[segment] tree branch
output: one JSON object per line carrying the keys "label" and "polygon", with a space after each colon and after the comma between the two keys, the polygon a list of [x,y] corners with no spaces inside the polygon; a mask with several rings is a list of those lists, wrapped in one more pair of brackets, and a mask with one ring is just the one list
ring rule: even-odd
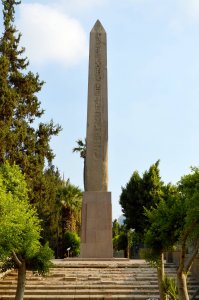
{"label": "tree branch", "polygon": [[12,251],[13,257],[15,262],[18,266],[19,268],[22,264],[22,263],[18,258],[15,252],[16,251]]}
{"label": "tree branch", "polygon": [[189,235],[194,229],[196,224],[198,224],[198,220],[197,220],[191,224],[187,229],[184,234],[182,238],[182,242],[181,247],[182,247],[180,263],[179,265],[178,272],[182,272],[186,270],[184,270],[184,267],[187,271],[187,267],[185,268],[185,264],[186,248],[186,243]]}
{"label": "tree branch", "polygon": [[187,264],[186,262],[186,266],[185,268],[186,272],[190,272],[189,271],[195,258],[198,253],[199,245],[199,237],[198,237],[195,248],[194,252],[192,254],[188,260]]}

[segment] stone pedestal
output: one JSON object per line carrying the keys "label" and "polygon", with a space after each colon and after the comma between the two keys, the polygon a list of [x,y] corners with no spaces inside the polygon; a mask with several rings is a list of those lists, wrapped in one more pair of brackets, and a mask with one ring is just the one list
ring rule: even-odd
{"label": "stone pedestal", "polygon": [[111,196],[111,192],[91,192],[85,192],[83,196],[82,213],[81,243],[80,250],[80,258],[113,258],[112,239],[112,215]]}

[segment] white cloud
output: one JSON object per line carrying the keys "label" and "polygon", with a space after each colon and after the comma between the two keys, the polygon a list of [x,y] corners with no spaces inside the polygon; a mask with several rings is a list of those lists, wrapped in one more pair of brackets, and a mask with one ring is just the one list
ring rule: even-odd
{"label": "white cloud", "polygon": [[108,0],[57,0],[56,3],[53,1],[55,5],[60,5],[62,8],[66,8],[68,12],[78,12],[76,11],[83,12],[88,11],[94,9],[98,9],[96,8],[101,7],[108,2],[110,1]]}
{"label": "white cloud", "polygon": [[62,12],[48,5],[44,5],[37,3],[32,4],[24,4],[20,6],[20,11],[19,18],[17,21],[17,27],[22,33],[22,43],[26,48],[26,53],[31,62],[31,63],[44,64],[51,62],[58,62],[67,66],[79,63],[87,54],[87,44],[86,35],[80,23],[75,19],[69,17]]}
{"label": "white cloud", "polygon": [[169,25],[170,28],[174,33],[179,34],[183,33],[186,27],[198,25],[199,21],[199,0],[175,0],[175,10],[172,11],[172,16],[170,20]]}
{"label": "white cloud", "polygon": [[[83,15],[96,11],[102,7],[104,7],[109,4],[112,0],[55,0],[36,0],[38,2],[60,10],[63,12],[65,12],[70,15]],[[29,2],[29,0],[25,0],[22,2]]]}
{"label": "white cloud", "polygon": [[185,9],[189,17],[190,16],[192,18],[199,20],[199,1],[197,0],[184,0]]}
{"label": "white cloud", "polygon": [[177,0],[178,12],[179,15],[181,19],[181,22],[184,22],[185,24],[198,22],[199,20],[199,0]]}

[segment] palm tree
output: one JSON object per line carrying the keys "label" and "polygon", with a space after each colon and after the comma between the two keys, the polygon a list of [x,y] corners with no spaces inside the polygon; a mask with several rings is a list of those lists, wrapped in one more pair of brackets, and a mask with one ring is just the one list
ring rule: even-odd
{"label": "palm tree", "polygon": [[76,220],[78,224],[78,222],[80,218],[79,216],[80,214],[82,202],[82,192],[79,188],[79,187],[72,185],[68,179],[65,183],[64,187],[60,188],[59,194],[60,202],[64,210],[64,214],[66,218],[64,218],[65,227],[64,230],[77,231]]}
{"label": "palm tree", "polygon": [[[65,232],[68,231],[75,232],[79,233],[80,229],[81,217],[82,193],[82,192],[79,188],[79,187],[72,185],[68,179],[60,189],[59,188],[58,195],[59,201],[61,205],[61,218],[60,222],[61,228],[62,242],[63,244],[64,236]],[[61,253],[63,250],[63,245],[61,245]]]}
{"label": "palm tree", "polygon": [[73,148],[73,152],[77,152],[80,153],[80,157],[84,159],[83,175],[84,190],[86,191],[86,178],[85,174],[86,170],[86,139],[83,141],[80,139],[76,141],[77,145],[77,147]]}
{"label": "palm tree", "polygon": [[77,145],[77,147],[73,148],[73,152],[78,152],[80,153],[80,157],[84,159],[86,158],[86,138],[85,141],[83,141],[80,139],[76,141]]}

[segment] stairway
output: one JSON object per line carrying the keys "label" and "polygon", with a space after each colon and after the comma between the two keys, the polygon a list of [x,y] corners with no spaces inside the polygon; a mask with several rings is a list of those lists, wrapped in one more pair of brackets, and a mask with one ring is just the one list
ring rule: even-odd
{"label": "stairway", "polygon": [[[143,260],[115,260],[117,259],[109,261],[93,261],[71,260],[54,260],[54,265],[47,277],[42,277],[37,275],[33,275],[32,272],[27,272],[27,279],[24,299],[28,300],[39,299],[43,300],[48,299],[58,300],[59,299],[74,299],[78,300],[83,299],[124,299],[145,300],[151,298],[159,299],[159,294],[156,270],[149,267]],[[16,288],[16,271],[12,271],[5,278],[0,280],[0,299],[4,300],[5,299],[9,300],[14,299]],[[190,294],[192,296],[199,286],[199,283],[192,278],[189,278],[189,290]],[[175,276],[175,266],[172,264],[166,264],[166,273],[170,276]]]}

